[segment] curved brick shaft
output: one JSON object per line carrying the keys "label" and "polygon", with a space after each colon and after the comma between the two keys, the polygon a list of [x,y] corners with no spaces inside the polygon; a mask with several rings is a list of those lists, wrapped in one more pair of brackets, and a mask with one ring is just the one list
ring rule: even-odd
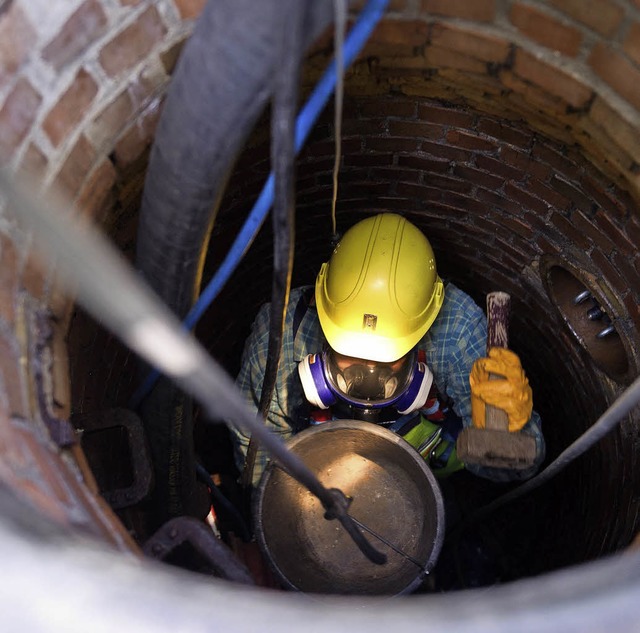
{"label": "curved brick shaft", "polygon": [[[347,78],[339,212],[346,224],[375,208],[406,213],[430,234],[442,271],[480,295],[497,286],[512,294],[521,322],[515,330],[532,334],[514,342],[528,362],[527,371],[541,385],[554,381],[580,385],[569,403],[548,386],[536,392],[567,426],[554,432],[559,442],[577,436],[620,388],[587,362],[560,330],[540,277],[543,260],[569,262],[600,286],[617,313],[632,372],[637,368],[640,288],[638,181],[640,156],[640,9],[637,0],[390,0],[390,10]],[[205,0],[74,0],[59,4],[42,0],[0,1],[0,164],[34,173],[34,188],[58,187],[75,202],[78,213],[101,223],[128,257],[134,246],[137,211],[149,147],[178,52]],[[71,480],[88,523],[124,542],[107,510],[96,499],[89,472],[80,473],[83,457],[77,448],[51,445],[46,421],[125,403],[134,385],[133,358],[61,294],[55,270],[43,270],[23,237],[0,216],[0,432],[5,450],[0,478],[66,522],[74,515],[64,485],[47,484],[42,475],[19,478],[19,463],[54,461],[64,483]],[[330,117],[302,154],[298,171],[298,202],[305,221],[298,230],[309,270],[325,255],[316,237],[326,231],[333,152]],[[220,231],[226,244],[263,181],[268,165],[257,151],[265,135],[259,131],[252,146],[240,162],[220,214]],[[46,315],[52,334],[41,350],[52,362],[42,364],[46,387],[39,397],[32,368],[25,315],[28,311]],[[630,425],[617,440],[602,446],[605,455],[594,467],[607,463],[628,481],[640,481],[636,453],[626,449],[638,426]],[[221,358],[234,358],[248,322],[234,317],[208,333]],[[243,315],[255,314],[262,284],[249,276],[229,292]],[[311,50],[302,83],[310,87],[325,67],[330,33]],[[636,517],[640,495],[630,487],[618,487],[609,503]],[[629,523],[607,532],[607,549],[630,540]],[[607,517],[595,503],[589,511]]]}

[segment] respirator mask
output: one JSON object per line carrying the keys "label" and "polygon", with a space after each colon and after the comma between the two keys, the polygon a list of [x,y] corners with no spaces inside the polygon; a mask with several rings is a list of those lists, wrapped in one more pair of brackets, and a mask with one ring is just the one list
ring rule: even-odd
{"label": "respirator mask", "polygon": [[375,421],[380,410],[392,407],[401,415],[412,412],[420,408],[427,400],[434,377],[426,364],[417,360],[417,353],[415,349],[393,362],[380,362],[342,355],[327,345],[322,353],[309,355],[299,363],[298,370],[305,396],[312,405],[322,409],[341,404],[346,405],[354,418]]}

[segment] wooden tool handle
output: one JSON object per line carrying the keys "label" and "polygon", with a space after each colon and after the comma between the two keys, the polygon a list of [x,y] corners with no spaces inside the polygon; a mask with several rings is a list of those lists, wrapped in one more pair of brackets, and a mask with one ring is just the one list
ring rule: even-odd
{"label": "wooden tool handle", "polygon": [[[487,294],[487,353],[491,347],[499,347],[508,348],[508,333],[511,304],[511,298],[508,293],[497,291]],[[490,405],[486,405],[485,418],[485,428],[493,430],[508,431],[509,426],[507,413],[503,410]],[[505,377],[495,374],[489,374],[489,380],[503,379]]]}
{"label": "wooden tool handle", "polygon": [[507,293],[498,291],[489,293],[486,298],[487,308],[487,353],[491,347],[499,347],[508,348],[508,332],[510,316],[511,302],[511,296]]}

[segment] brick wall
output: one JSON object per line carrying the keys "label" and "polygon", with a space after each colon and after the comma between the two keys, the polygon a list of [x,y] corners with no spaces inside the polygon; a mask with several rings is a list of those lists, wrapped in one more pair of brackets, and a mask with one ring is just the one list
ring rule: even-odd
{"label": "brick wall", "polygon": [[[390,9],[347,78],[339,212],[343,226],[374,208],[406,212],[430,234],[445,274],[479,297],[496,284],[515,293],[520,313],[516,343],[527,359],[538,399],[570,421],[548,432],[558,447],[580,431],[621,387],[589,363],[554,314],[541,274],[545,256],[596,272],[618,308],[633,368],[637,359],[640,277],[638,200],[640,164],[640,7],[637,2],[618,0],[391,0]],[[43,0],[12,0],[0,8],[0,163],[14,170],[29,170],[42,188],[59,187],[76,203],[79,212],[99,222],[129,255],[135,238],[137,206],[143,183],[146,158],[176,58],[205,0],[70,0],[62,4]],[[28,374],[16,372],[28,353],[19,334],[25,305],[51,310],[53,365],[51,410],[63,420],[71,412],[124,403],[134,380],[129,356],[98,326],[72,307],[53,271],[43,269],[9,224],[0,217],[0,343],[5,353],[0,356],[0,425],[9,440],[25,433],[22,421],[42,417]],[[318,262],[326,258],[333,144],[330,107],[299,163],[299,243],[304,249],[296,264],[296,280],[309,281]],[[243,297],[229,287],[214,310],[207,338],[232,368],[250,318],[231,320],[228,305],[240,305],[248,316],[265,297],[265,280],[254,271],[268,275],[269,245],[267,230],[233,280],[242,283]],[[232,184],[212,240],[214,262],[224,250],[269,169],[257,146],[244,160]],[[310,53],[303,82],[307,90],[325,67],[331,35],[327,34]],[[627,487],[610,503],[635,513],[640,495]],[[629,539],[629,523],[611,529],[605,550]],[[640,481],[632,454],[624,467],[626,480]],[[559,395],[556,383],[568,388],[572,396]]]}
{"label": "brick wall", "polygon": [[[176,55],[204,1],[200,0],[74,0],[60,4],[41,0],[16,0],[3,4],[0,14],[0,166],[30,172],[42,190],[55,186],[74,202],[78,212],[102,223],[118,242],[130,247],[140,185],[131,193],[136,165],[145,161]],[[78,452],[76,445],[54,452],[42,425],[28,425],[27,421],[47,417],[35,395],[29,372],[15,370],[40,361],[19,334],[21,322],[31,314],[44,314],[51,329],[48,342],[51,355],[51,391],[43,396],[53,418],[67,421],[75,398],[74,410],[80,412],[113,391],[110,375],[124,376],[125,384],[131,383],[133,374],[118,370],[126,365],[129,355],[93,322],[74,310],[53,271],[41,266],[35,254],[27,251],[7,221],[0,224],[0,338],[4,352],[0,359],[0,384],[3,478],[54,519],[78,524],[128,549],[133,544],[102,502],[90,499],[96,489],[90,472],[78,466],[72,471],[59,460],[62,455],[73,457],[64,464],[75,463]],[[30,452],[42,469],[21,475],[16,459]],[[107,359],[111,368],[101,375],[96,369],[98,358]],[[87,324],[71,330],[74,335],[67,337],[70,322]],[[71,359],[67,355],[67,341],[71,343]],[[76,378],[69,389],[69,372]],[[50,490],[57,476],[57,488]]]}

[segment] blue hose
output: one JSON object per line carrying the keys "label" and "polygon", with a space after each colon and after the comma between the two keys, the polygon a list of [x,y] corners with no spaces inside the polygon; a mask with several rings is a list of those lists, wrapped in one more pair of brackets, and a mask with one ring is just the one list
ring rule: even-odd
{"label": "blue hose", "polygon": [[[273,203],[274,189],[274,176],[271,172],[254,206],[226,256],[183,322],[185,329],[191,330],[218,295],[227,282],[258,233]],[[297,118],[295,136],[295,152],[299,152],[307,138],[310,131],[334,90],[337,78],[335,60],[333,60],[325,72]],[[390,0],[369,0],[345,40],[344,49],[344,68],[349,66],[363,47],[375,27],[382,17]],[[152,370],[131,398],[130,406],[135,409],[150,391],[160,375],[157,370]]]}

